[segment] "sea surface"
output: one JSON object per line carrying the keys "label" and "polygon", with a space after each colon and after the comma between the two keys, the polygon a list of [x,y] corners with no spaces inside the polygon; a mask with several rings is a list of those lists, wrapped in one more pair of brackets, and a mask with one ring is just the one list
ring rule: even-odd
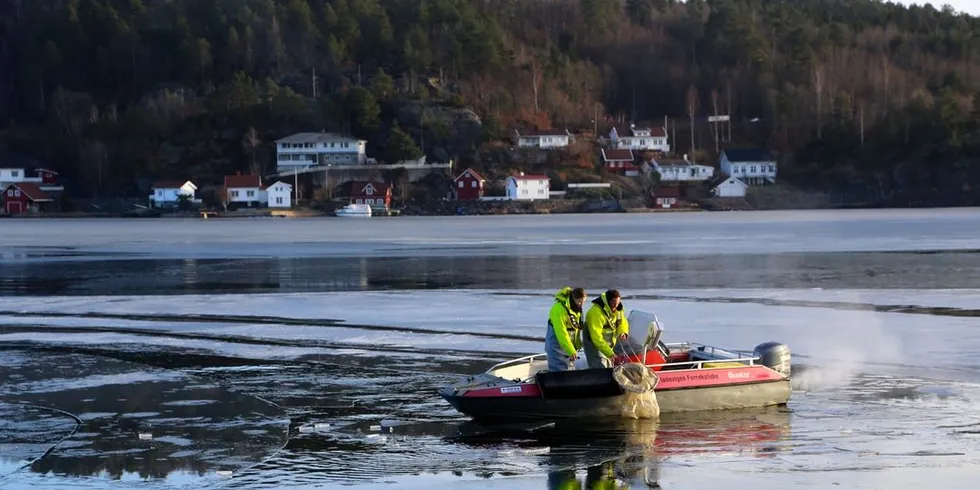
{"label": "sea surface", "polygon": [[[980,463],[980,209],[954,209],[340,219],[140,219],[0,220],[0,488],[433,488],[591,488],[596,484],[630,488],[700,489],[710,486],[769,488],[975,488]],[[564,286],[584,286],[592,296],[614,286],[622,291],[626,308],[654,312],[666,324],[665,341],[695,341],[741,350],[775,339],[793,350],[793,395],[788,407],[661,416],[659,420],[610,419],[499,431],[472,424],[436,395],[437,389],[500,361],[542,351],[545,318],[555,290]]]}

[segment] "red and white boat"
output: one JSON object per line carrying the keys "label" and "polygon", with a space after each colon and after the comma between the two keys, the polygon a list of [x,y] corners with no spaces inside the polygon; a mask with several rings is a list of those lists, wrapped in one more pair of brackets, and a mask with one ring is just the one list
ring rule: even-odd
{"label": "red and white boat", "polygon": [[[752,353],[729,350],[692,342],[664,344],[661,340],[663,331],[660,321],[652,314],[634,310],[628,318],[631,328],[629,339],[617,346],[618,353],[613,365],[641,361],[659,377],[655,391],[660,413],[746,408],[785,405],[790,397],[790,350],[784,343],[768,342],[758,345]],[[442,389],[439,394],[459,411],[478,420],[533,420],[582,417],[621,412],[625,392],[613,376],[613,368],[588,369],[584,356],[580,356],[574,371],[548,372],[546,354],[542,353],[507,361],[493,366],[483,373]]]}

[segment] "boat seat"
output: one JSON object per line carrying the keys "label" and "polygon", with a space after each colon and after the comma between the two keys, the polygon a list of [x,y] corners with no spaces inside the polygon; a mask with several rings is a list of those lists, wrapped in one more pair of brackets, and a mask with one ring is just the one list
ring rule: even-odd
{"label": "boat seat", "polygon": [[719,361],[717,362],[707,362],[702,364],[703,368],[724,368],[743,367],[747,365],[741,362],[725,361]]}

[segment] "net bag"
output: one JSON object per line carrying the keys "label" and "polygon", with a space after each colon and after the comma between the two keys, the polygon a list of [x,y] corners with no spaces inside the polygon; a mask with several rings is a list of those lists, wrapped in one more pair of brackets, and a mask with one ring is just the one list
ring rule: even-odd
{"label": "net bag", "polygon": [[654,371],[641,363],[635,362],[620,364],[613,369],[613,378],[620,386],[624,392],[621,408],[621,416],[634,419],[647,418],[659,418],[660,410],[655,393],[655,389],[659,382],[659,378]]}

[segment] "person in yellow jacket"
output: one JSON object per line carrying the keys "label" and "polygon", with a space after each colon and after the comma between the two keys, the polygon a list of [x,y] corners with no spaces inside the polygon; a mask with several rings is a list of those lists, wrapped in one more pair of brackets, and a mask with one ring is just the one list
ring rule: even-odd
{"label": "person in yellow jacket", "polygon": [[555,294],[555,302],[550,310],[546,332],[545,349],[547,356],[549,371],[563,371],[574,370],[574,362],[578,357],[578,352],[582,347],[581,320],[584,302],[587,296],[583,288],[564,287]]}
{"label": "person in yellow jacket", "polygon": [[614,356],[614,348],[618,341],[628,339],[629,325],[624,313],[624,307],[618,290],[610,289],[594,300],[593,304],[587,313],[585,321],[587,331],[584,336],[583,345],[589,368],[611,367],[611,360]]}

